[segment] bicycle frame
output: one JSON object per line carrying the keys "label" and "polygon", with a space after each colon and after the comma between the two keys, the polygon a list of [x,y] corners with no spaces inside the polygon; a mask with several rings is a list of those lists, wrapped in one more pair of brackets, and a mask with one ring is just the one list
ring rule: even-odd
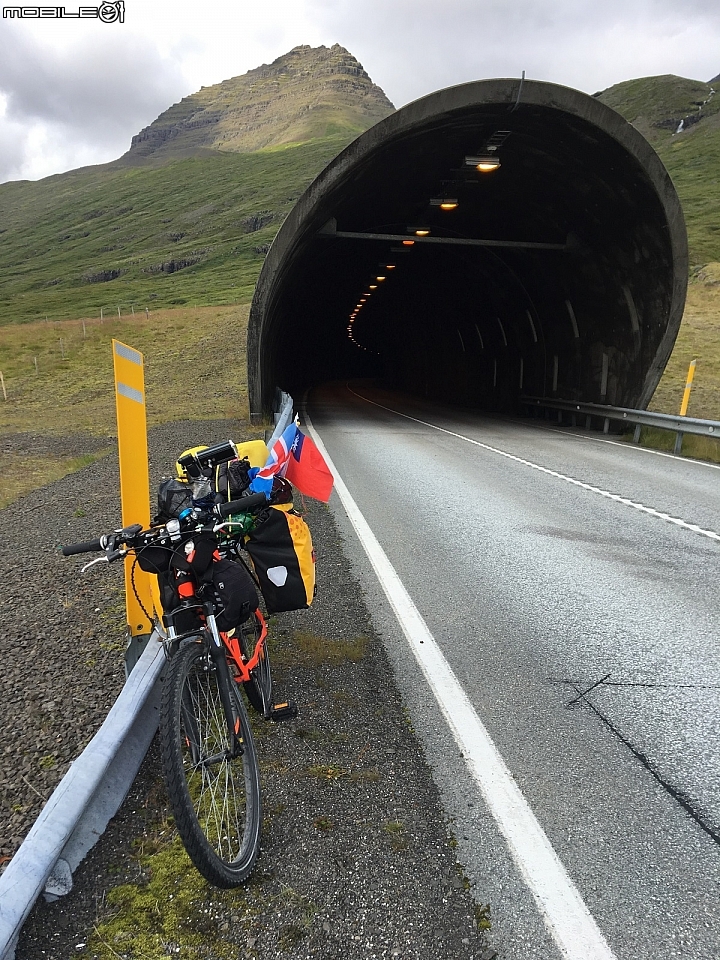
{"label": "bicycle frame", "polygon": [[261,632],[252,655],[246,664],[243,658],[238,635],[230,637],[226,632],[221,632],[220,635],[232,659],[233,665],[237,667],[239,674],[235,679],[239,682],[247,683],[250,679],[251,671],[258,665],[267,636],[267,624],[259,608],[254,611],[254,615],[261,625]]}
{"label": "bicycle frame", "polygon": [[[223,707],[227,722],[237,748],[242,752],[242,747],[235,740],[237,732],[237,719],[234,714],[224,681],[240,683],[248,683],[251,678],[251,671],[256,668],[260,660],[267,636],[267,623],[258,607],[253,614],[261,626],[261,632],[252,655],[246,663],[244,659],[238,635],[231,636],[227,633],[218,629],[212,602],[196,603],[185,602],[167,614],[168,622],[168,640],[171,644],[195,633],[177,634],[172,622],[174,615],[195,608],[204,622],[210,641],[210,652],[221,680],[220,688]],[[229,668],[231,662],[238,675],[233,675]]]}

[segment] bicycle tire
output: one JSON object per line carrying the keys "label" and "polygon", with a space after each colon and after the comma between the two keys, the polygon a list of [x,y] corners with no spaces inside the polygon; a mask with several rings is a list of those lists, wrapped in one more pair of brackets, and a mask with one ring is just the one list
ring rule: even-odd
{"label": "bicycle tire", "polygon": [[220,697],[219,679],[214,664],[204,643],[192,640],[182,645],[169,663],[161,700],[160,723],[162,762],[168,795],[179,835],[195,867],[211,884],[223,888],[237,887],[251,874],[259,852],[262,815],[258,760],[248,716],[236,684],[230,681],[230,695],[239,725],[239,735],[244,749],[241,756],[228,758],[229,735]]}
{"label": "bicycle tire", "polygon": [[[243,685],[249,701],[253,708],[266,719],[270,717],[272,710],[272,691],[273,687],[267,637],[257,665],[251,672],[250,680]],[[238,629],[241,651],[246,661],[250,659],[253,654],[258,640],[261,634],[261,624],[253,613]]]}

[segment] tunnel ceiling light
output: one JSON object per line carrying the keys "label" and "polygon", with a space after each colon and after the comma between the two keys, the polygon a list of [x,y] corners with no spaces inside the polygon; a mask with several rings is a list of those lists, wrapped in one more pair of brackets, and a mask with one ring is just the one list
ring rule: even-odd
{"label": "tunnel ceiling light", "polygon": [[392,270],[396,268],[396,265],[394,264],[386,264],[385,267],[386,270]]}
{"label": "tunnel ceiling light", "polygon": [[403,246],[409,247],[415,244],[415,240],[403,240],[402,242]]}
{"label": "tunnel ceiling light", "polygon": [[414,230],[415,235],[419,237],[424,237],[430,235],[430,230],[426,228],[418,228]]}
{"label": "tunnel ceiling light", "polygon": [[501,163],[498,157],[490,154],[486,155],[472,156],[466,156],[464,161],[466,165],[475,167],[478,171],[483,173],[492,172],[500,168]]}
{"label": "tunnel ceiling light", "polygon": [[377,284],[373,284],[369,285],[369,288],[371,291],[377,289]]}
{"label": "tunnel ceiling light", "polygon": [[458,206],[458,200],[454,198],[432,198],[430,201],[430,205],[434,207],[438,207],[442,210],[449,211],[456,209]]}
{"label": "tunnel ceiling light", "polygon": [[381,282],[385,281],[386,277],[384,276],[377,276],[376,279],[379,282]]}

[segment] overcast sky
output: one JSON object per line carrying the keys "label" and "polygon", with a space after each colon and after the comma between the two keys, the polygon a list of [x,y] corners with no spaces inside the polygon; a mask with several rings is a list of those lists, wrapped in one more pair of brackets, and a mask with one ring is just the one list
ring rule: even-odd
{"label": "overcast sky", "polygon": [[[106,23],[99,19],[0,20],[0,181],[40,178],[83,165],[113,160],[128,149],[132,135],[183,96],[272,60],[298,44],[346,46],[397,107],[442,87],[478,79],[526,75],[530,78],[555,82],[591,93],[630,78],[671,73],[706,81],[720,74],[720,0],[280,0],[251,4],[243,0],[125,0],[124,22]],[[66,12],[78,12],[79,2],[66,0]]]}

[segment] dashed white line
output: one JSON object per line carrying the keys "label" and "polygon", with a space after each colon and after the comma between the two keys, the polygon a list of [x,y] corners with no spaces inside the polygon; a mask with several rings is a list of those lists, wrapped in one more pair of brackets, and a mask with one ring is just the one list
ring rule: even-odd
{"label": "dashed white line", "polygon": [[476,782],[492,814],[564,960],[617,960],[606,940],[539,823],[395,570],[353,499],[327,452],[307,413],[305,418],[309,431],[335,477],[335,488],[403,631]]}
{"label": "dashed white line", "polygon": [[362,400],[394,414],[484,449],[540,472],[639,511],[715,541],[720,541],[720,533],[702,528],[698,525],[679,518],[601,488],[553,470],[495,447],[440,426],[400,412],[361,395],[348,387],[349,391]]}

